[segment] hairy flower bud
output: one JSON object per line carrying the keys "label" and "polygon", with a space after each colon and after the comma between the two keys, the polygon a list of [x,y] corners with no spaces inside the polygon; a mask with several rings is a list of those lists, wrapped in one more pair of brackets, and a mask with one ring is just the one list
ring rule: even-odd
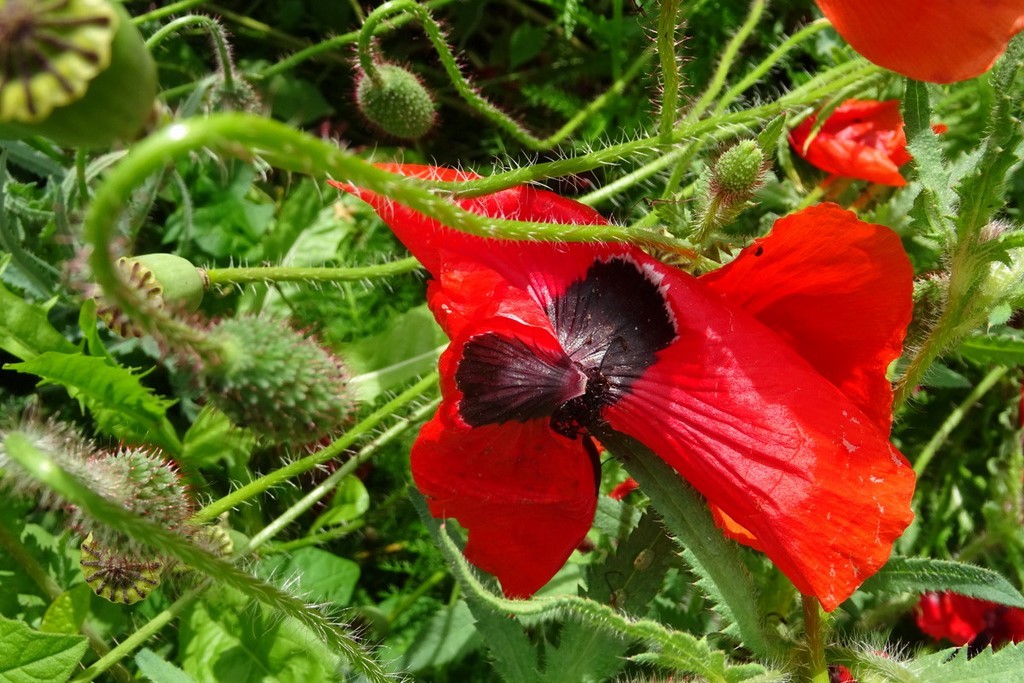
{"label": "hairy flower bud", "polygon": [[732,147],[720,156],[714,167],[712,178],[712,191],[728,195],[735,200],[748,199],[761,184],[764,171],[764,154],[754,140],[744,140]]}
{"label": "hairy flower bud", "polygon": [[359,109],[369,122],[388,134],[403,140],[416,140],[427,134],[433,127],[436,121],[434,103],[431,96],[418,77],[403,67],[390,64],[381,64],[376,66],[375,74],[360,72],[356,86],[356,101]]}
{"label": "hairy flower bud", "polygon": [[138,31],[121,5],[103,0],[68,0],[64,2],[38,2],[34,0],[8,0],[0,5],[0,122],[0,137],[46,136],[63,146],[98,147],[135,135],[151,116],[157,89],[156,67]]}
{"label": "hairy flower bud", "polygon": [[293,330],[279,321],[266,318],[239,318],[220,321],[210,332],[210,342],[219,349],[219,362],[209,364],[203,369],[213,402],[236,422],[257,432],[278,443],[295,446],[310,444],[336,431],[347,418],[351,408],[351,400],[347,393],[348,374],[341,362],[306,334]]}

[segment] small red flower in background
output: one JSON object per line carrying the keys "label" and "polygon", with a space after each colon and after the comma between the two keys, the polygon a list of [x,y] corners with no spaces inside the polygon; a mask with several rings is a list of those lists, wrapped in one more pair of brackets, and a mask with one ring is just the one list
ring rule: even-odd
{"label": "small red flower in background", "polygon": [[622,500],[631,493],[635,491],[640,487],[637,481],[631,477],[629,477],[617,485],[609,492],[609,497],[615,500]]}
{"label": "small red flower in background", "polygon": [[[452,342],[440,359],[442,405],[413,445],[412,474],[436,517],[455,517],[468,530],[467,559],[498,577],[507,596],[528,597],[555,574],[591,527],[596,504],[599,462],[592,438],[614,431],[640,440],[695,486],[719,512],[763,550],[803,593],[815,596],[832,611],[888,559],[892,543],[912,520],[913,469],[888,441],[892,393],[884,371],[898,355],[911,311],[911,267],[896,235],[829,204],[778,220],[772,233],[743,251],[730,265],[698,279],[660,262],[635,247],[620,244],[501,241],[459,233],[380,195],[335,182],[369,202],[431,274],[427,302]],[[547,191],[523,186],[455,202],[467,211],[506,219],[584,224],[605,223],[593,209]],[[405,165],[385,169],[435,180],[460,181],[476,176],[448,169]]]}
{"label": "small red flower in background", "polygon": [[816,167],[838,176],[859,179],[892,186],[902,186],[907,183],[897,168],[910,161],[898,100],[879,101],[850,99],[846,101],[833,111],[812,139],[808,139],[817,120],[812,114],[790,133],[790,141],[797,154]]}
{"label": "small red flower in background", "polygon": [[921,81],[948,83],[973,78],[987,71],[1003,52],[1010,39],[1024,28],[1024,3],[1020,0],[899,0],[816,0],[819,7],[841,36],[860,54],[880,66]]}
{"label": "small red flower in background", "polygon": [[949,592],[937,593],[927,593],[922,596],[915,610],[918,627],[926,634],[937,640],[945,639],[958,646],[971,645],[981,649],[989,645],[997,647],[1008,642],[1024,642],[1024,609],[1017,608]]}

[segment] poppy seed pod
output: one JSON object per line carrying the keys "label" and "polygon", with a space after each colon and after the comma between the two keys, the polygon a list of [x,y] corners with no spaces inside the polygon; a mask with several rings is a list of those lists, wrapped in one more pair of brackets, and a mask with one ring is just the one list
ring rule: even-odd
{"label": "poppy seed pod", "polygon": [[434,126],[436,118],[432,97],[417,76],[401,66],[389,64],[382,64],[376,66],[376,77],[361,71],[356,86],[356,102],[361,112],[369,122],[386,133],[402,140],[416,140],[427,134]]}
{"label": "poppy seed pod", "polygon": [[36,2],[32,0],[7,0],[0,6],[0,137],[46,136],[61,145],[81,147],[101,147],[137,134],[152,114],[157,88],[156,66],[138,31],[121,5],[101,0],[69,0],[65,2]]}

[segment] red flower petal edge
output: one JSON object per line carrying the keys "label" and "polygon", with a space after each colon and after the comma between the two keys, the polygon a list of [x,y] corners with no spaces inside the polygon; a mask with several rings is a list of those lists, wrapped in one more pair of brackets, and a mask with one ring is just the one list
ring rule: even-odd
{"label": "red flower petal edge", "polygon": [[1024,610],[950,592],[934,593],[923,594],[915,610],[918,627],[926,634],[937,640],[947,640],[958,646],[975,645],[980,649],[990,645],[997,647],[1008,642],[1024,642]]}
{"label": "red flower petal edge", "polygon": [[939,83],[948,83],[976,77],[988,70],[1005,49],[1010,39],[1024,28],[1024,4],[1019,0],[987,0],[983,3],[957,0],[817,0],[817,4],[839,33],[855,50],[874,63],[917,80]]}
{"label": "red flower petal edge", "polygon": [[[909,465],[887,440],[890,395],[877,376],[896,355],[910,309],[910,266],[888,229],[861,223],[837,207],[818,208],[790,217],[722,273],[697,280],[629,246],[603,243],[575,244],[499,241],[463,235],[379,196],[360,191],[433,274],[427,300],[453,342],[441,359],[442,405],[413,448],[413,474],[436,516],[453,516],[469,530],[468,559],[498,576],[508,595],[530,595],[555,572],[588,529],[596,495],[597,450],[590,439],[610,429],[635,437],[671,464],[756,543],[803,592],[817,596],[826,609],[833,609],[888,558],[892,543],[909,522],[914,479]],[[519,187],[457,203],[483,215],[555,222],[603,222],[592,210],[540,189]],[[864,319],[882,289],[898,301],[861,340],[868,348],[847,359],[841,341],[851,330],[827,308],[828,286],[851,292],[839,310]],[[834,252],[855,260],[854,280],[831,281],[838,267]],[[451,178],[451,172],[424,167],[390,167],[421,177]],[[835,349],[831,355],[798,343],[804,333]],[[765,294],[746,291],[745,278]],[[831,327],[815,319],[831,315]]]}
{"label": "red flower petal edge", "polygon": [[790,133],[790,141],[796,153],[816,167],[837,176],[865,180],[886,185],[901,186],[907,183],[897,169],[910,160],[898,100],[879,101],[869,100],[847,100],[832,112],[813,138],[809,138],[818,119],[813,115],[807,118]]}

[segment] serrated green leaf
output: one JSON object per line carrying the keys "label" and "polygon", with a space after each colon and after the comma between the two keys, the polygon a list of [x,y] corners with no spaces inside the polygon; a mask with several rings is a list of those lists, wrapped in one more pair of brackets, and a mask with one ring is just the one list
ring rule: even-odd
{"label": "serrated green leaf", "polygon": [[142,676],[153,683],[196,683],[194,679],[181,669],[147,648],[143,648],[135,657],[135,662]]}
{"label": "serrated green leaf", "polygon": [[926,558],[913,558],[893,557],[882,569],[862,585],[861,590],[878,594],[889,594],[899,592],[923,593],[930,591],[949,591],[1014,607],[1024,607],[1024,596],[1000,574],[984,568],[951,561]]}
{"label": "serrated green leaf", "polygon": [[89,612],[91,597],[93,593],[87,584],[79,584],[73,588],[66,591],[55,599],[45,613],[39,628],[40,632],[63,634],[78,634],[82,624]]}
{"label": "serrated green leaf", "polygon": [[467,604],[461,600],[453,604],[441,608],[429,619],[425,620],[422,626],[402,657],[402,669],[415,673],[449,665],[460,660],[466,655],[481,645],[481,640],[475,626],[476,622]]}
{"label": "serrated green leaf", "polygon": [[912,214],[923,230],[934,235],[947,235],[953,228],[952,219],[956,197],[949,184],[949,170],[937,137],[931,127],[931,108],[926,84],[907,78],[905,95],[903,101],[903,113],[908,144],[922,189],[916,200]]}
{"label": "serrated green leaf", "polygon": [[922,683],[1019,683],[1024,676],[1024,643],[1006,646],[996,652],[988,648],[969,659],[965,648],[952,648],[910,661],[906,664],[906,668],[915,674]]}
{"label": "serrated green leaf", "polygon": [[0,282],[0,348],[22,360],[29,360],[44,352],[74,353],[77,349],[49,323],[45,309],[38,305],[28,303],[8,290],[4,285]]}
{"label": "serrated green leaf", "polygon": [[91,413],[100,429],[119,438],[132,442],[155,443],[176,456],[180,454],[182,447],[173,427],[166,417],[166,409],[175,402],[157,396],[141,384],[139,376],[120,366],[111,366],[102,358],[67,353],[45,352],[27,361],[6,365],[5,368],[39,376],[44,383],[61,385]]}
{"label": "serrated green leaf", "polygon": [[0,683],[39,683],[43,681],[57,683],[68,680],[80,661],[89,644],[83,636],[43,633],[32,629],[24,623],[0,616]]}
{"label": "serrated green leaf", "polygon": [[496,614],[478,600],[468,599],[467,604],[476,621],[477,628],[483,637],[486,647],[496,661],[494,669],[505,683],[535,683],[540,675],[536,651],[519,625],[503,615]]}
{"label": "serrated green leaf", "polygon": [[1008,332],[1001,334],[978,335],[969,337],[960,344],[957,350],[960,354],[969,359],[981,363],[991,363],[1007,365],[1024,365],[1024,337],[1014,336]]}
{"label": "serrated green leaf", "polygon": [[588,586],[587,597],[604,604],[612,604],[625,613],[641,616],[647,612],[652,600],[661,588],[668,569],[678,563],[675,545],[665,532],[661,520],[651,513],[646,513],[632,532],[605,561],[588,567]]}
{"label": "serrated green leaf", "polygon": [[349,523],[363,515],[370,507],[370,496],[363,482],[357,476],[351,475],[342,480],[336,489],[330,507],[316,519],[309,532],[313,533],[325,527]]}
{"label": "serrated green leaf", "polygon": [[561,683],[565,681],[578,681],[582,683],[598,683],[609,680],[621,668],[625,661],[622,656],[626,651],[629,644],[626,639],[615,637],[585,622],[573,621],[564,625],[557,646],[546,649],[544,673],[537,680],[543,683]]}
{"label": "serrated green leaf", "polygon": [[116,362],[100,339],[97,321],[97,312],[95,299],[87,299],[83,304],[80,310],[78,323],[84,339],[87,352],[91,356],[104,358],[111,366],[117,366]]}

